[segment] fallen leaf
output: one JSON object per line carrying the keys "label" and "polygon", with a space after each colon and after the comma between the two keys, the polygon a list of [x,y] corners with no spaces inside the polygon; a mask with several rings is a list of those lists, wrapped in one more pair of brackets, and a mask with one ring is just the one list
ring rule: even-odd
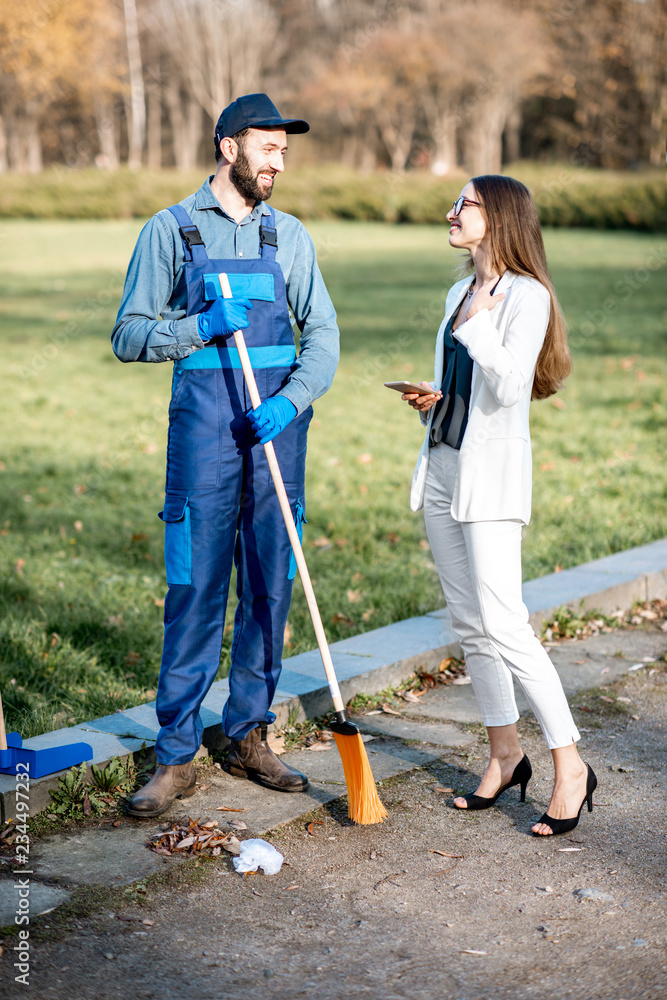
{"label": "fallen leaf", "polygon": [[247,808],[237,808],[222,806],[216,807],[217,811],[236,812],[242,812],[247,811]]}
{"label": "fallen leaf", "polygon": [[564,401],[558,397],[552,396],[549,403],[557,409],[562,411],[567,407]]}
{"label": "fallen leaf", "polygon": [[326,548],[331,547],[331,543],[329,539],[325,537],[321,537],[312,541],[312,546],[320,548]]}
{"label": "fallen leaf", "polygon": [[459,953],[466,954],[482,956],[487,955],[486,951],[477,950],[469,949],[462,949]]}
{"label": "fallen leaf", "polygon": [[332,624],[344,624],[348,626],[354,625],[354,621],[346,615],[341,612],[338,612],[333,615],[331,620]]}
{"label": "fallen leaf", "polygon": [[410,691],[402,692],[402,698],[406,701],[414,703],[419,703],[420,699],[416,694]]}
{"label": "fallen leaf", "polygon": [[358,456],[356,460],[360,464],[368,464],[372,462],[372,454],[367,452]]}
{"label": "fallen leaf", "polygon": [[444,851],[437,849],[431,849],[430,852],[441,856],[456,859],[462,859],[464,856]]}
{"label": "fallen leaf", "polygon": [[284,891],[290,891],[301,887],[297,884],[293,884],[287,887],[286,887]]}
{"label": "fallen leaf", "polygon": [[277,736],[273,734],[270,734],[267,740],[269,748],[278,756],[285,752],[285,740],[284,736]]}
{"label": "fallen leaf", "polygon": [[348,602],[353,603],[358,603],[361,598],[361,591],[357,590],[348,589],[346,594]]}
{"label": "fallen leaf", "polygon": [[142,919],[142,924],[146,926],[154,926],[154,921],[150,919],[144,919],[143,921]]}
{"label": "fallen leaf", "polygon": [[433,791],[438,794],[454,794],[454,789],[450,787],[446,787],[438,785],[433,786]]}
{"label": "fallen leaf", "polygon": [[323,821],[312,821],[307,825],[306,830],[310,836],[315,836],[314,827],[316,825],[324,825]]}
{"label": "fallen leaf", "polygon": [[224,850],[233,855],[239,855],[241,852],[241,843],[235,836],[231,836],[225,840],[221,846],[225,849]]}
{"label": "fallen leaf", "polygon": [[205,829],[209,830],[218,827],[218,822],[213,820],[214,821],[209,821],[202,824],[202,828]]}
{"label": "fallen leaf", "polygon": [[382,713],[393,715],[400,716],[401,713],[391,708],[387,704],[383,703],[382,706]]}
{"label": "fallen leaf", "polygon": [[25,566],[26,562],[24,558],[19,558],[16,563],[14,567],[15,571],[19,576],[23,576],[23,570]]}
{"label": "fallen leaf", "polygon": [[211,786],[207,784],[203,784],[199,786],[199,790],[203,792],[204,791],[208,790],[210,787]]}
{"label": "fallen leaf", "polygon": [[253,887],[252,889],[252,893],[257,896],[261,897],[263,895],[262,893],[258,891]]}
{"label": "fallen leaf", "polygon": [[563,853],[568,852],[579,852],[584,850],[584,848],[572,847],[565,847],[567,848],[563,848],[557,849],[557,852]]}
{"label": "fallen leaf", "polygon": [[544,462],[540,464],[540,472],[553,471],[556,467],[556,463],[553,461],[549,462]]}
{"label": "fallen leaf", "polygon": [[233,819],[228,821],[229,826],[236,830],[244,830],[249,829],[247,825],[243,820],[237,819]]}
{"label": "fallen leaf", "polygon": [[369,857],[370,860],[375,860],[377,857],[377,853],[375,850],[371,850]]}
{"label": "fallen leaf", "polygon": [[192,845],[199,838],[196,836],[190,836],[183,839],[177,843],[175,849],[180,850],[184,849]]}

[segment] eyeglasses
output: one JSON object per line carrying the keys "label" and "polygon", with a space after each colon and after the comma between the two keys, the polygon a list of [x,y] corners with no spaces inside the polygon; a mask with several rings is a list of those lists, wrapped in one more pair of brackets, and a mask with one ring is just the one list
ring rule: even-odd
{"label": "eyeglasses", "polygon": [[463,208],[467,205],[472,205],[481,206],[480,202],[468,199],[461,195],[453,204],[451,212],[452,211],[455,218],[459,216]]}

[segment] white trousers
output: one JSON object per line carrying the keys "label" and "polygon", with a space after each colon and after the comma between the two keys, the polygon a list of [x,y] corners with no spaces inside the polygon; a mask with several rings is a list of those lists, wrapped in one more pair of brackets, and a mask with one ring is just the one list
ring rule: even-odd
{"label": "white trousers", "polygon": [[505,726],[516,722],[519,717],[514,695],[512,675],[518,680],[541,727],[549,749],[567,746],[580,738],[569,708],[558,674],[528,621],[528,611],[522,599],[521,581],[521,522],[512,520],[460,522],[453,519],[450,511],[459,455],[458,451],[441,442],[431,449],[425,489],[424,512],[428,536],[454,629],[460,641],[484,723],[488,726]]}

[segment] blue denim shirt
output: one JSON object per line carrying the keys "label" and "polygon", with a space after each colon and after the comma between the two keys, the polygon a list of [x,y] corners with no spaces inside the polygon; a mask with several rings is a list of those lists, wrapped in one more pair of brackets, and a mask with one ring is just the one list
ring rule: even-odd
{"label": "blue denim shirt", "polygon": [[[156,214],[141,231],[129,265],[119,311],[111,339],[114,352],[121,361],[161,362],[183,358],[204,347],[198,332],[196,315],[186,316],[187,300],[182,242],[175,217],[166,209]],[[330,388],[339,358],[339,336],[335,311],[318,266],[313,241],[302,223],[293,216],[274,210],[278,242],[276,261],[281,267],[286,281],[288,302],[300,331],[300,351],[295,370],[281,393],[290,399],[299,414]],[[260,258],[259,229],[261,216],[270,212],[264,202],[258,202],[250,214],[238,223],[225,212],[213,193],[209,177],[198,191],[181,202],[200,232],[210,258]]]}

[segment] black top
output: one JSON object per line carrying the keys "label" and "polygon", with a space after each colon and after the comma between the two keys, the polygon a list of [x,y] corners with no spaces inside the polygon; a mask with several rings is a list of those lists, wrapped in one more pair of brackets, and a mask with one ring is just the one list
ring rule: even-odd
{"label": "black top", "polygon": [[460,449],[467,424],[471,389],[473,362],[465,346],[454,339],[452,329],[456,313],[454,313],[446,325],[444,336],[444,370],[441,388],[443,398],[436,403],[429,436],[429,446],[433,446],[443,441],[456,450]]}

